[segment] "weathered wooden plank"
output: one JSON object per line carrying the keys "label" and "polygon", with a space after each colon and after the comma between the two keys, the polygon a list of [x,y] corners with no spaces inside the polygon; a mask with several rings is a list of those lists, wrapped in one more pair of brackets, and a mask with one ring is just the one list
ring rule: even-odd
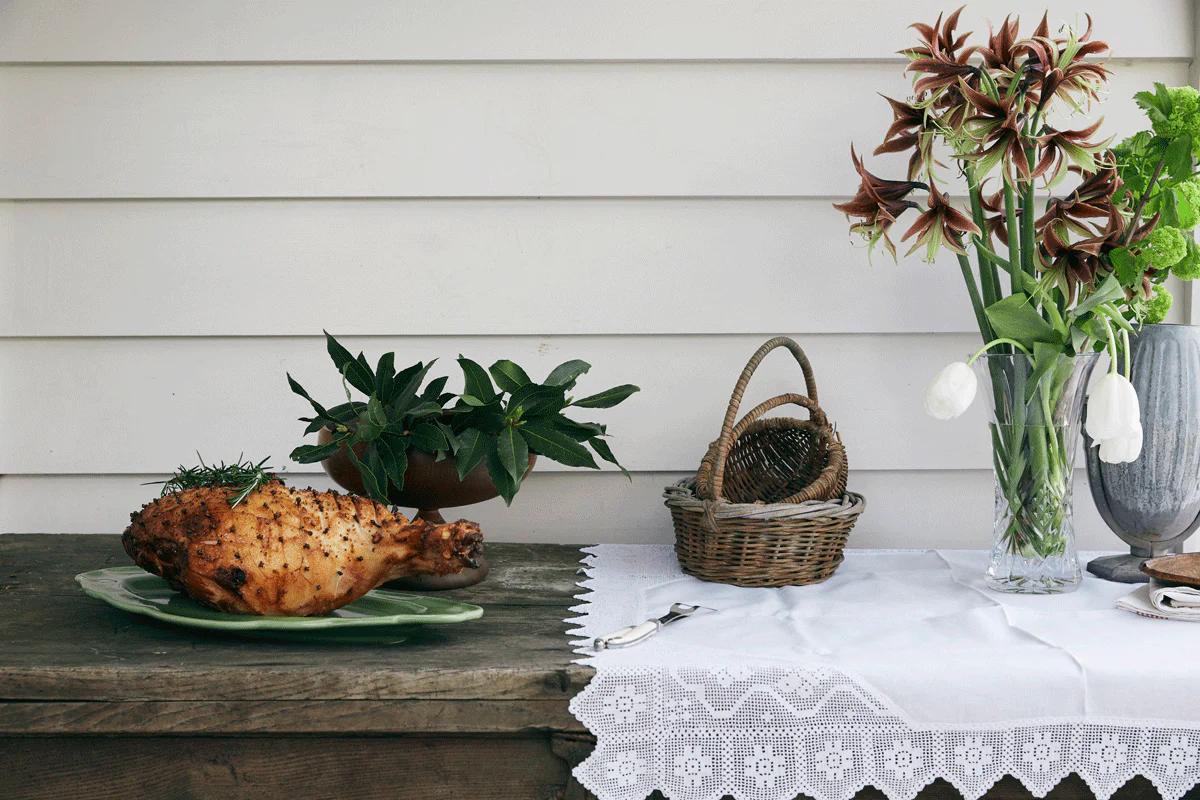
{"label": "weathered wooden plank", "polygon": [[331,647],[233,637],[162,624],[119,611],[83,595],[72,582],[73,574],[102,565],[127,563],[116,536],[0,536],[0,641],[0,698],[25,701],[217,701],[546,700],[565,704],[587,681],[591,670],[572,664],[562,622],[574,600],[578,548],[563,546],[495,545],[489,548],[495,567],[487,582],[452,595],[485,606],[485,618],[467,624],[423,628],[399,646],[340,645]]}
{"label": "weathered wooden plank", "polygon": [[554,797],[567,780],[567,765],[553,755],[545,738],[288,737],[279,738],[181,737],[166,739],[143,737],[30,738],[0,738],[0,794],[7,800],[129,800],[192,800],[202,798],[233,800],[352,798],[356,800],[425,800],[443,798],[481,800],[536,800]]}
{"label": "weathered wooden plank", "polygon": [[90,735],[299,734],[332,734],[352,732],[357,735],[392,734],[515,734],[560,731],[584,733],[586,729],[569,713],[565,699],[515,701],[498,699],[478,699],[369,701],[365,700],[321,700],[213,702],[209,701],[85,702],[0,702],[0,736],[86,734]]}

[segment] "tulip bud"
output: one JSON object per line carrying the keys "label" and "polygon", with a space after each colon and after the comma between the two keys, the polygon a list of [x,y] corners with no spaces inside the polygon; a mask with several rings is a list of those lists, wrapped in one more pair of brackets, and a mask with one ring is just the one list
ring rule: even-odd
{"label": "tulip bud", "polygon": [[1118,437],[1101,441],[1099,449],[1099,457],[1102,462],[1113,464],[1127,463],[1134,461],[1139,457],[1143,443],[1143,431],[1140,422],[1133,431]]}
{"label": "tulip bud", "polygon": [[1116,372],[1111,372],[1104,375],[1089,389],[1085,430],[1094,441],[1099,443],[1131,434],[1136,426],[1140,429],[1140,407],[1136,391],[1128,379]]}
{"label": "tulip bud", "polygon": [[939,372],[927,389],[924,402],[925,411],[932,417],[942,420],[947,420],[960,416],[973,402],[977,388],[977,379],[972,369],[964,362],[953,362]]}

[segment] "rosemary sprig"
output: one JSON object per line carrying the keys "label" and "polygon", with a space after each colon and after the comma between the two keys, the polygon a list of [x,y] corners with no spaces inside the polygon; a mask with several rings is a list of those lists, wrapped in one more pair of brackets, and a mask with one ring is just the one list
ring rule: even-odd
{"label": "rosemary sprig", "polygon": [[161,495],[192,488],[207,487],[226,487],[238,490],[229,499],[230,507],[235,506],[242,502],[247,496],[274,478],[269,467],[264,467],[269,457],[255,463],[251,460],[243,460],[242,456],[233,464],[223,463],[208,466],[198,452],[199,466],[188,467],[180,465],[175,473],[167,480],[151,482],[164,484]]}

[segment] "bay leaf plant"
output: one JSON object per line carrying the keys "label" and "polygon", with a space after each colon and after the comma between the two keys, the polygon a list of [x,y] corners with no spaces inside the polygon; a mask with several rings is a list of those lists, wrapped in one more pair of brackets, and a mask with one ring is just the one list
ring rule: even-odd
{"label": "bay leaf plant", "polygon": [[[326,331],[326,349],[342,379],[346,401],[328,408],[317,401],[288,373],[289,387],[311,404],[315,415],[303,418],[306,435],[328,428],[333,438],[325,444],[297,446],[290,457],[300,463],[317,463],[343,450],[359,472],[368,495],[379,502],[390,502],[390,493],[402,491],[410,453],[416,449],[440,461],[452,457],[460,481],[482,463],[506,504],[510,504],[520,488],[532,453],[568,466],[598,469],[594,456],[617,466],[628,477],[607,443],[607,427],[601,423],[575,420],[567,415],[572,409],[603,409],[618,405],[640,389],[627,383],[576,399],[572,394],[578,380],[592,368],[588,363],[573,359],[555,367],[541,383],[533,381],[524,369],[511,360],[500,359],[487,368],[460,354],[458,361],[465,383],[461,395],[446,391],[447,376],[425,381],[435,361],[420,362],[396,371],[394,352],[383,353],[373,369],[362,352],[355,356]],[[353,389],[363,396],[356,400]]]}
{"label": "bay leaf plant", "polygon": [[[1120,370],[1119,350],[1139,323],[1160,320],[1170,302],[1160,285],[1171,272],[1188,279],[1200,274],[1200,258],[1180,234],[1200,211],[1193,156],[1200,146],[1200,105],[1193,93],[1161,87],[1136,99],[1149,115],[1154,129],[1113,147],[1099,136],[1101,122],[1070,120],[1099,101],[1110,71],[1100,59],[1109,46],[1092,38],[1091,16],[1082,35],[1067,25],[1053,32],[1046,17],[1026,36],[1011,16],[981,39],[957,30],[962,8],[929,24],[913,24],[919,42],[904,50],[913,93],[905,99],[886,98],[893,119],[875,153],[908,155],[904,179],[882,179],[869,171],[853,147],[850,154],[861,184],[851,201],[834,205],[854,221],[849,229],[896,256],[890,230],[910,210],[918,215],[900,238],[930,262],[944,249],[955,256],[983,345],[967,364],[989,352],[1010,359],[987,358],[996,421],[991,434],[999,507],[1004,503],[1002,539],[1010,553],[1033,558],[1063,554],[1069,523],[1074,427],[1063,418],[1075,357],[1108,349],[1111,375]],[[1135,416],[1119,425],[1121,445],[1101,449],[1129,461],[1140,449],[1140,425]],[[949,370],[956,383],[975,391],[969,369]],[[954,203],[947,188],[955,182],[966,191],[961,206]],[[967,404],[936,402],[932,407],[960,414]]]}

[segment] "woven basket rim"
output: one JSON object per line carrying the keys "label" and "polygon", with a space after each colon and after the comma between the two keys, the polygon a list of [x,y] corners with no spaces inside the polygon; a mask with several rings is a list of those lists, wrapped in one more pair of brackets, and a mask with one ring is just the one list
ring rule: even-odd
{"label": "woven basket rim", "polygon": [[799,518],[826,517],[847,517],[860,515],[865,507],[866,501],[863,495],[847,490],[838,500],[816,501],[806,501],[798,504],[780,503],[733,503],[721,500],[708,501],[700,498],[695,491],[696,479],[692,476],[665,487],[664,492],[667,506],[683,510],[703,512],[710,503],[717,518],[759,518],[763,519],[776,517]]}

